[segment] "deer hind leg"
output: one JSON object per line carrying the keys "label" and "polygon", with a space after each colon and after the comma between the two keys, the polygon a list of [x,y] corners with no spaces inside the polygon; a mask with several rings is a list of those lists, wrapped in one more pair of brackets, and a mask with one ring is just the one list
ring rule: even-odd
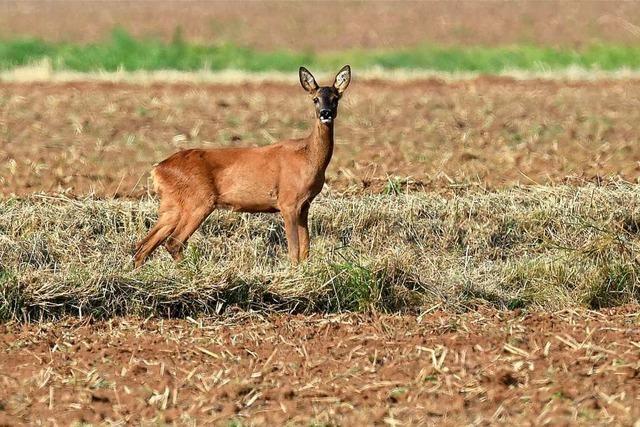
{"label": "deer hind leg", "polygon": [[213,210],[214,206],[212,205],[203,205],[190,210],[183,210],[182,215],[178,224],[167,239],[165,243],[165,247],[175,261],[181,261],[183,258],[183,252],[186,245],[187,241],[191,236],[200,226]]}
{"label": "deer hind leg", "polygon": [[176,209],[173,207],[162,206],[161,202],[160,214],[157,222],[147,235],[136,247],[134,258],[134,264],[136,268],[141,266],[152,252],[169,237],[176,227],[179,218]]}

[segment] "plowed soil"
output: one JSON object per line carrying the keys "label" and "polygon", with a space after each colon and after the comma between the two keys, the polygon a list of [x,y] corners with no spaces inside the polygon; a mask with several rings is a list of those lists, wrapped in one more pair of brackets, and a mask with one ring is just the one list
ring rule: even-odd
{"label": "plowed soil", "polygon": [[640,326],[637,305],[601,312],[564,312],[544,314],[493,311],[482,308],[461,315],[437,311],[418,316],[348,315],[321,317],[239,315],[221,320],[154,320],[118,319],[95,323],[80,320],[26,325],[6,324],[0,327],[0,424],[65,424],[74,421],[95,423],[186,422],[227,425],[231,419],[247,424],[321,424],[360,425],[441,424],[516,422],[520,425],[599,424],[610,422],[629,425],[640,417]]}
{"label": "plowed soil", "polygon": [[[354,80],[341,103],[336,126],[336,150],[328,171],[328,188],[380,191],[394,187],[424,187],[430,189],[470,183],[492,188],[517,184],[551,184],[573,179],[596,179],[608,175],[635,181],[640,177],[640,80],[577,82],[547,81],[518,81],[506,78],[480,78],[473,80],[448,83],[437,80],[402,83],[358,81],[356,69]],[[40,191],[64,191],[74,194],[94,193],[100,196],[137,196],[148,191],[148,172],[153,164],[181,148],[202,147],[247,146],[269,144],[279,139],[306,136],[314,120],[312,103],[297,83],[195,84],[164,84],[142,85],[86,82],[82,83],[0,83],[0,195],[24,194]]]}

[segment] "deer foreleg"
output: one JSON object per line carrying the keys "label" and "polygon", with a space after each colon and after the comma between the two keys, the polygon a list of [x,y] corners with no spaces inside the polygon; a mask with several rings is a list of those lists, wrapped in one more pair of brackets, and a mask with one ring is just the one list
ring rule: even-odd
{"label": "deer foreleg", "polygon": [[310,242],[308,226],[308,221],[309,205],[307,202],[302,208],[299,217],[298,227],[299,253],[299,259],[302,261],[308,258],[309,254]]}
{"label": "deer foreleg", "polygon": [[289,210],[282,210],[282,214],[284,221],[288,247],[288,253],[292,264],[295,265],[299,263],[299,246],[298,225],[299,213],[294,209]]}

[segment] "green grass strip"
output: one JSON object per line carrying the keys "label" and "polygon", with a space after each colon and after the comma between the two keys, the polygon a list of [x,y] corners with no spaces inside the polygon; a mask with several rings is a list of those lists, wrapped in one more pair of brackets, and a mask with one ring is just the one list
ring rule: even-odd
{"label": "green grass strip", "polygon": [[353,50],[325,53],[278,51],[265,52],[230,44],[202,45],[185,42],[178,30],[170,42],[134,38],[122,29],[115,29],[108,40],[90,44],[52,43],[37,39],[0,40],[0,69],[10,69],[31,64],[48,57],[56,70],[94,71],[139,70],[179,70],[184,71],[236,69],[250,71],[289,71],[303,64],[315,70],[331,71],[348,62],[357,69],[369,69],[377,67],[388,69],[418,69],[448,72],[470,72],[497,73],[508,70],[547,71],[561,70],[570,67],[580,67],[585,69],[610,71],[622,69],[640,69],[640,46],[629,46],[606,44],[596,44],[580,49],[556,48],[527,45],[519,45],[500,47],[441,47],[429,45],[393,50]]}

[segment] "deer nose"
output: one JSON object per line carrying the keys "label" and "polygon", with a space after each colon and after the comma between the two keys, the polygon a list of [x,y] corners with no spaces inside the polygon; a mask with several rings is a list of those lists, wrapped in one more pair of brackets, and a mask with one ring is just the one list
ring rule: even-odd
{"label": "deer nose", "polygon": [[332,114],[331,110],[327,109],[322,109],[320,112],[320,118],[323,119],[328,119],[332,118]]}

